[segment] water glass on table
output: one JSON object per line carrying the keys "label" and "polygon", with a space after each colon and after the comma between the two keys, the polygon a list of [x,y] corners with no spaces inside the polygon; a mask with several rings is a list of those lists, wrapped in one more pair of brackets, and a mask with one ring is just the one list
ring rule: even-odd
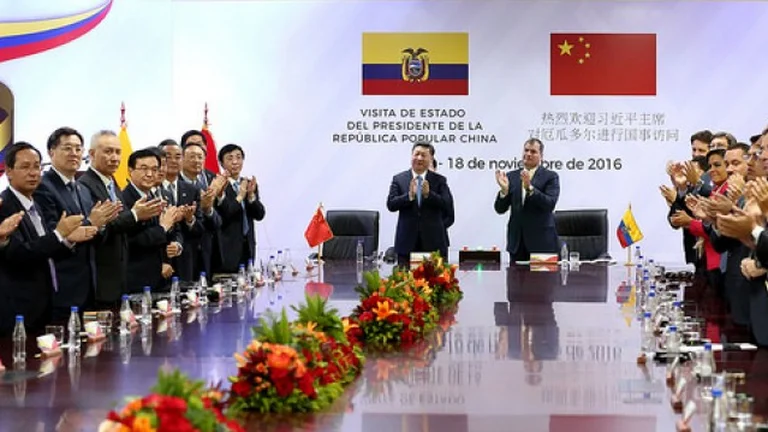
{"label": "water glass on table", "polygon": [[569,263],[571,267],[578,267],[580,263],[580,253],[577,251],[573,251],[569,252]]}

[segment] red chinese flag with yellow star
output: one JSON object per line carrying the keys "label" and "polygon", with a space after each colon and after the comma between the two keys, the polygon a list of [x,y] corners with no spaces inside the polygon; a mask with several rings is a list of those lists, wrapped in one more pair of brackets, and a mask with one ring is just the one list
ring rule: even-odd
{"label": "red chinese flag with yellow star", "polygon": [[594,95],[617,96],[656,96],[656,34],[619,34],[615,33],[595,34],[559,34],[551,34],[550,95]]}
{"label": "red chinese flag with yellow star", "polygon": [[314,215],[305,231],[305,238],[311,248],[313,248],[333,238],[335,236],[325,218],[321,207],[318,207]]}

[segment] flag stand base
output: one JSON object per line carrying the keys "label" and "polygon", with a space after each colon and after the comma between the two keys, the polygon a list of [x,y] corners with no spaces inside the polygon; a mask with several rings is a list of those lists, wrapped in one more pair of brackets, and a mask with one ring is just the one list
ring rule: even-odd
{"label": "flag stand base", "polygon": [[623,264],[627,267],[629,267],[633,266],[631,252],[631,247],[628,246],[627,249],[627,260],[625,264]]}

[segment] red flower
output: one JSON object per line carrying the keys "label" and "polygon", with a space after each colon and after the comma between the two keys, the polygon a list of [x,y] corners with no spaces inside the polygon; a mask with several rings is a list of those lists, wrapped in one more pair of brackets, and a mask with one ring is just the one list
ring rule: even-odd
{"label": "red flower", "polygon": [[306,362],[308,362],[312,360],[312,355],[311,351],[308,350],[310,349],[305,348],[303,349],[302,350],[302,354],[304,357]]}
{"label": "red flower", "polygon": [[362,322],[366,322],[370,321],[374,319],[374,316],[372,312],[368,311],[367,311],[362,314],[361,313],[360,320]]}
{"label": "red flower", "polygon": [[347,334],[347,338],[351,341],[354,342],[358,342],[362,335],[362,330],[358,327],[349,330]]}
{"label": "red flower", "polygon": [[252,390],[251,384],[245,381],[239,380],[233,384],[231,389],[233,393],[241,397],[246,397],[250,395]]}
{"label": "red flower", "polygon": [[157,409],[159,411],[169,411],[186,412],[187,408],[187,404],[186,401],[178,397],[174,397],[166,396],[161,399],[158,404]]}
{"label": "red flower", "polygon": [[415,317],[415,324],[418,329],[423,329],[424,325],[424,320],[422,315],[420,314]]}
{"label": "red flower", "polygon": [[298,381],[298,388],[307,396],[311,398],[315,398],[317,396],[316,391],[314,385],[314,380],[311,374],[304,374]]}
{"label": "red flower", "polygon": [[418,314],[426,312],[429,310],[430,306],[424,299],[420,297],[416,297],[416,298],[413,303],[413,309],[414,313]]}
{"label": "red flower", "polygon": [[154,408],[160,403],[160,400],[162,396],[155,394],[150,394],[142,398],[142,405],[147,407]]}
{"label": "red flower", "polygon": [[283,397],[287,397],[294,391],[294,386],[293,377],[286,377],[288,376],[277,379],[272,379],[278,396]]}
{"label": "red flower", "polygon": [[330,384],[339,380],[340,376],[339,369],[335,363],[329,363],[325,370],[325,372],[321,378],[321,384],[325,385]]}
{"label": "red flower", "polygon": [[426,269],[424,264],[420,265],[415,269],[412,272],[414,279],[420,279],[424,278],[426,273]]}
{"label": "red flower", "polygon": [[386,318],[386,321],[390,323],[397,323],[402,321],[402,315],[400,314],[392,314]]}
{"label": "red flower", "polygon": [[157,412],[158,424],[157,430],[161,430],[165,432],[194,432],[195,429],[188,419],[184,417],[183,413],[168,413],[159,411]]}
{"label": "red flower", "polygon": [[401,341],[403,345],[409,345],[413,343],[415,341],[416,335],[415,333],[408,329],[407,329],[402,332],[401,337]]}
{"label": "red flower", "polygon": [[274,382],[274,381],[281,380],[287,377],[290,372],[290,369],[284,368],[270,367],[269,370],[269,375],[270,379]]}
{"label": "red flower", "polygon": [[377,294],[374,294],[367,298],[368,299],[363,300],[361,304],[362,310],[367,311],[372,309],[377,306],[377,302],[381,301],[381,297]]}
{"label": "red flower", "polygon": [[225,422],[226,425],[231,432],[245,432],[245,430],[238,422],[234,420],[230,420],[230,421]]}

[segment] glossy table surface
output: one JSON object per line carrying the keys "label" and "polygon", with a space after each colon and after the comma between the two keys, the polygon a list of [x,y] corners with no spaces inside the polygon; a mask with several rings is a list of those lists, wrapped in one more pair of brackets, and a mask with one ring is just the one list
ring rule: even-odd
{"label": "glossy table surface", "polygon": [[[526,265],[500,268],[469,269],[457,272],[465,294],[452,327],[442,334],[431,355],[414,360],[412,355],[368,359],[365,372],[330,412],[308,417],[249,419],[248,430],[395,431],[645,432],[673,430],[678,417],[671,411],[663,366],[640,367],[635,363],[641,339],[632,296],[622,282],[627,279],[627,267],[582,265],[571,272],[531,272]],[[98,345],[84,346],[82,359],[70,359],[67,354],[46,364],[36,357],[31,336],[26,372],[11,368],[11,339],[0,339],[0,357],[8,369],[0,378],[0,431],[95,430],[110,408],[121,406],[125,396],[146,394],[162,365],[176,367],[193,376],[211,382],[225,381],[236,369],[233,353],[243,350],[250,338],[250,329],[267,308],[277,309],[302,302],[305,292],[329,294],[333,304],[345,315],[357,304],[355,264],[327,262],[320,272],[285,278],[273,293],[265,289],[260,296],[184,313],[174,319],[157,322],[126,340],[115,335]],[[768,352],[762,351],[717,354],[718,368],[747,371],[746,391],[755,397],[755,413],[768,414]],[[699,302],[698,312],[715,324],[717,335],[732,342],[749,338],[730,329],[717,302]]]}

